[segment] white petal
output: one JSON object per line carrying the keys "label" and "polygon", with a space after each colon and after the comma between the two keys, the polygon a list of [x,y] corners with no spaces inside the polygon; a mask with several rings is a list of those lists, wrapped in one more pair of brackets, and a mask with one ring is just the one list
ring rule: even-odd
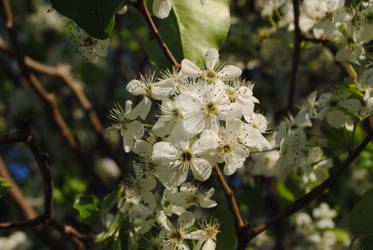
{"label": "white petal", "polygon": [[211,208],[217,206],[217,203],[214,201],[210,199],[206,199],[208,200],[204,200],[200,202],[200,206],[203,208]]}
{"label": "white petal", "polygon": [[144,201],[144,202],[148,204],[153,211],[156,207],[156,200],[154,195],[151,191],[145,190],[144,189],[141,193],[142,197]]}
{"label": "white petal", "polygon": [[153,152],[152,157],[154,161],[173,161],[178,157],[180,153],[179,152],[175,147],[175,146],[167,142],[162,142],[164,141],[156,143],[153,147]]}
{"label": "white petal", "polygon": [[163,163],[157,167],[156,173],[158,177],[162,184],[168,188],[172,188],[173,187],[178,186],[182,183],[187,179],[188,171],[180,170],[176,168],[172,168],[167,165],[169,164]]}
{"label": "white petal", "polygon": [[192,145],[192,149],[193,153],[201,155],[201,154],[208,153],[217,149],[220,140],[218,136],[214,131],[210,130],[207,130],[203,131],[200,137],[197,142],[196,142]]}
{"label": "white petal", "polygon": [[217,75],[219,79],[226,80],[232,80],[237,79],[241,76],[242,72],[243,71],[239,68],[233,65],[226,65],[219,71]]}
{"label": "white petal", "polygon": [[235,173],[237,169],[243,167],[243,166],[245,159],[246,158],[239,158],[237,159],[227,160],[225,163],[224,170],[223,170],[225,175],[231,175]]}
{"label": "white petal", "polygon": [[159,18],[162,19],[167,18],[172,8],[172,0],[153,0],[153,7],[152,5],[154,15]]}
{"label": "white petal", "polygon": [[207,180],[210,176],[212,171],[212,166],[210,162],[208,160],[200,158],[201,159],[194,159],[191,166],[193,175],[195,179],[199,181],[203,181]]}
{"label": "white petal", "polygon": [[160,117],[154,125],[152,129],[153,134],[159,137],[163,137],[170,134],[175,124],[175,122],[171,119],[167,117]]}
{"label": "white petal", "polygon": [[126,116],[131,112],[133,104],[132,101],[128,100],[127,100],[125,104],[125,116]]}
{"label": "white petal", "polygon": [[148,143],[147,141],[141,140],[137,140],[135,143],[134,147],[133,152],[141,156],[146,159],[150,159],[152,155],[153,148],[152,144]]}
{"label": "white petal", "polygon": [[125,133],[130,135],[135,139],[141,139],[144,134],[144,128],[142,123],[137,120],[127,124],[127,129]]}
{"label": "white petal", "polygon": [[254,128],[249,125],[245,124],[243,124],[242,131],[242,135],[241,133],[240,139],[243,144],[248,147],[258,148],[260,151],[265,148],[269,148],[272,146],[271,145],[266,138],[264,138],[259,130]]}
{"label": "white petal", "polygon": [[194,63],[187,59],[183,59],[181,63],[181,69],[183,73],[187,76],[193,77],[197,77],[201,75],[202,73],[202,72]]}
{"label": "white petal", "polygon": [[196,230],[198,231],[194,231],[189,233],[185,235],[184,236],[185,239],[202,240],[206,240],[207,239],[206,234],[203,230]]}
{"label": "white petal", "polygon": [[338,103],[339,106],[343,107],[349,111],[354,113],[359,111],[361,107],[361,104],[359,100],[355,99],[348,99],[344,101]]}
{"label": "white petal", "polygon": [[181,121],[183,127],[187,133],[192,134],[197,134],[203,131],[206,127],[206,120],[202,112],[198,112],[200,113],[193,113],[185,114],[184,116],[184,120]]}
{"label": "white petal", "polygon": [[213,48],[209,48],[211,49],[208,49],[205,56],[206,60],[206,68],[211,70],[212,69],[214,68],[216,64],[219,60],[219,54],[217,50]]}
{"label": "white petal", "polygon": [[342,126],[345,120],[345,115],[342,111],[338,110],[333,111],[329,112],[326,115],[327,122],[333,127],[338,129],[339,128]]}
{"label": "white petal", "polygon": [[226,121],[226,129],[225,140],[228,141],[232,141],[237,139],[237,138],[240,134],[242,123],[242,121],[238,119],[231,119]]}
{"label": "white petal", "polygon": [[214,239],[209,238],[204,245],[202,249],[203,250],[215,250],[216,247],[216,243],[212,240]]}
{"label": "white petal", "polygon": [[163,100],[167,99],[173,89],[174,88],[168,87],[153,87],[152,90],[151,97],[156,100]]}
{"label": "white petal", "polygon": [[195,217],[193,213],[188,211],[181,214],[178,219],[178,223],[181,229],[187,229],[194,225]]}
{"label": "white petal", "polygon": [[123,148],[126,153],[129,153],[131,150],[134,144],[134,140],[132,136],[130,134],[126,133],[122,135],[122,138]]}
{"label": "white petal", "polygon": [[144,95],[145,93],[145,84],[138,80],[131,80],[127,85],[127,89],[131,94],[136,95]]}
{"label": "white petal", "polygon": [[161,226],[162,228],[168,232],[172,232],[173,231],[173,227],[171,223],[164,212],[165,211],[160,211],[158,215],[156,217],[157,221]]}
{"label": "white petal", "polygon": [[133,120],[139,117],[144,120],[145,120],[147,115],[149,112],[150,111],[152,102],[151,101],[148,97],[144,96],[144,97],[140,103],[128,114],[127,118],[131,120]]}

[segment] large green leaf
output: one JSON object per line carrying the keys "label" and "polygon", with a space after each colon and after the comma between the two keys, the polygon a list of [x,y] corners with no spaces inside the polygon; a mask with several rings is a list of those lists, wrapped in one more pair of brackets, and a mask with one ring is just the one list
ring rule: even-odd
{"label": "large green leaf", "polygon": [[6,194],[8,190],[11,186],[6,182],[6,180],[0,177],[0,198],[4,197]]}
{"label": "large green leaf", "polygon": [[349,229],[352,234],[357,235],[362,235],[373,234],[373,189],[371,189],[365,193],[364,194],[362,200],[359,201],[352,210],[350,215],[349,222]]}
{"label": "large green leaf", "polygon": [[91,224],[95,224],[99,222],[100,214],[100,210],[98,207],[98,202],[97,198],[91,195],[81,195],[74,201],[73,208],[77,209],[79,211],[80,217],[84,223]]}
{"label": "large green leaf", "polygon": [[[203,63],[206,51],[210,48],[214,48],[218,49],[227,35],[230,25],[230,17],[228,1],[222,0],[206,1],[206,5],[202,6],[199,0],[173,0],[173,10],[167,18],[158,22],[161,36],[179,63],[184,57],[196,63]],[[171,64],[157,43],[154,38],[144,46],[152,63],[162,68],[170,67]]]}
{"label": "large green leaf", "polygon": [[90,35],[98,39],[106,39],[110,35],[112,31],[114,26],[115,14],[125,1],[123,0],[50,0],[54,8],[59,12],[69,18],[73,20],[83,29]]}
{"label": "large green leaf", "polygon": [[214,48],[218,49],[227,35],[230,25],[230,18],[229,5],[227,0],[208,0],[205,5],[201,5],[200,0],[173,0],[173,10],[177,19],[183,49],[184,57],[196,63],[204,62],[204,56],[208,48]]}

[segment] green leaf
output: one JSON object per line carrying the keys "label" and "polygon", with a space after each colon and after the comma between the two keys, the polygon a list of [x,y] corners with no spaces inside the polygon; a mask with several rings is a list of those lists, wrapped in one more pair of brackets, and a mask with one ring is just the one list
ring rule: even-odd
{"label": "green leaf", "polygon": [[364,193],[362,200],[359,201],[352,210],[350,215],[349,222],[349,229],[352,234],[357,235],[362,235],[373,234],[373,212],[372,214],[373,208],[373,189],[371,189]]}
{"label": "green leaf", "polygon": [[222,0],[206,1],[206,5],[201,5],[200,0],[173,0],[173,10],[177,19],[182,45],[184,56],[184,58],[188,59],[196,63],[200,63],[204,62],[207,49],[212,48],[218,49],[226,37],[230,26],[230,18],[229,5],[227,0]]}
{"label": "green leaf", "polygon": [[[173,12],[171,12],[169,16],[165,19],[159,21],[160,27],[160,34],[163,39],[172,53],[176,60],[179,62],[183,59],[183,54],[178,25],[177,20]],[[145,49],[148,55],[150,62],[155,65],[163,69],[168,69],[171,65],[169,60],[164,53],[155,39],[153,39],[145,44]]]}
{"label": "green leaf", "polygon": [[276,188],[280,195],[282,197],[288,201],[292,202],[296,200],[296,198],[293,193],[289,190],[285,184],[286,183],[281,182],[277,182],[276,184]]}
{"label": "green leaf", "polygon": [[[210,48],[214,48],[218,49],[226,37],[230,26],[230,17],[228,1],[224,0],[207,1],[203,7],[199,0],[173,0],[173,10],[167,18],[159,21],[160,33],[163,39],[178,62],[185,58],[197,63],[204,63],[206,50]],[[155,39],[153,39],[144,46],[152,63],[162,68],[168,68],[171,64],[160,48]]]}
{"label": "green leaf", "polygon": [[120,188],[108,194],[103,200],[101,206],[101,214],[103,215],[110,211],[110,209],[116,205],[123,192],[123,188]]}
{"label": "green leaf", "polygon": [[79,211],[80,216],[83,222],[89,224],[95,224],[99,222],[100,216],[100,210],[98,207],[98,202],[97,198],[92,195],[81,195],[74,201],[73,208],[74,208]]}
{"label": "green leaf", "polygon": [[345,242],[349,240],[350,238],[350,237],[349,233],[342,229],[338,228],[334,228],[332,229],[328,229],[325,231],[330,231],[334,233],[337,241],[341,242]]}
{"label": "green leaf", "polygon": [[6,180],[0,177],[0,198],[4,197],[6,194],[9,188],[10,189],[11,187],[7,182]]}
{"label": "green leaf", "polygon": [[115,21],[115,14],[123,4],[125,0],[50,0],[53,7],[60,13],[76,22],[76,23],[90,35],[98,39],[106,39],[111,33],[113,29]]}

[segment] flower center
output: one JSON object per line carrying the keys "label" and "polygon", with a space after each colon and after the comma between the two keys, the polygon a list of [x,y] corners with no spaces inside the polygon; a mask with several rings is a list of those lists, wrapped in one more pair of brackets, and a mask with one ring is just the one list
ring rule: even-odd
{"label": "flower center", "polygon": [[206,112],[209,114],[215,113],[217,109],[216,108],[215,104],[212,102],[211,102],[207,104],[206,107]]}
{"label": "flower center", "polygon": [[216,72],[211,70],[207,70],[205,74],[206,77],[209,82],[210,83],[215,80],[216,76]]}
{"label": "flower center", "polygon": [[171,112],[171,117],[174,119],[176,119],[180,117],[180,115],[181,115],[179,110],[177,109],[173,109]]}
{"label": "flower center", "polygon": [[193,156],[191,152],[189,151],[184,151],[183,153],[182,151],[181,157],[181,161],[186,162],[190,162],[192,160],[192,156]]}
{"label": "flower center", "polygon": [[225,144],[222,149],[223,149],[223,153],[226,154],[231,152],[232,150],[232,149],[231,145],[227,144]]}
{"label": "flower center", "polygon": [[186,198],[188,199],[186,199],[188,203],[198,204],[199,203],[199,199],[198,195],[192,195],[188,197]]}
{"label": "flower center", "polygon": [[176,230],[172,232],[170,236],[170,239],[174,242],[179,242],[183,241],[183,235],[181,231],[177,230]]}

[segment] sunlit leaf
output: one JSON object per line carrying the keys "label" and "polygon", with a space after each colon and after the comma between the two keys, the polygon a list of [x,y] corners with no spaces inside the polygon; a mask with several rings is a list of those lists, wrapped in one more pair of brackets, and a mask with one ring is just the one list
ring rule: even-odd
{"label": "sunlit leaf", "polygon": [[0,177],[0,198],[4,197],[6,194],[8,190],[8,189],[12,188],[11,187],[6,180]]}
{"label": "sunlit leaf", "polygon": [[206,4],[202,6],[199,0],[173,0],[173,8],[178,24],[184,56],[186,58],[196,63],[204,62],[204,57],[207,49],[212,48],[218,49],[226,37],[230,26],[230,15],[228,1],[226,0],[222,0],[206,1]]}
{"label": "sunlit leaf", "polygon": [[84,223],[90,224],[94,224],[99,222],[100,214],[100,210],[98,207],[98,202],[97,198],[91,195],[81,195],[74,201],[73,208],[74,208],[79,211],[80,217]]}

